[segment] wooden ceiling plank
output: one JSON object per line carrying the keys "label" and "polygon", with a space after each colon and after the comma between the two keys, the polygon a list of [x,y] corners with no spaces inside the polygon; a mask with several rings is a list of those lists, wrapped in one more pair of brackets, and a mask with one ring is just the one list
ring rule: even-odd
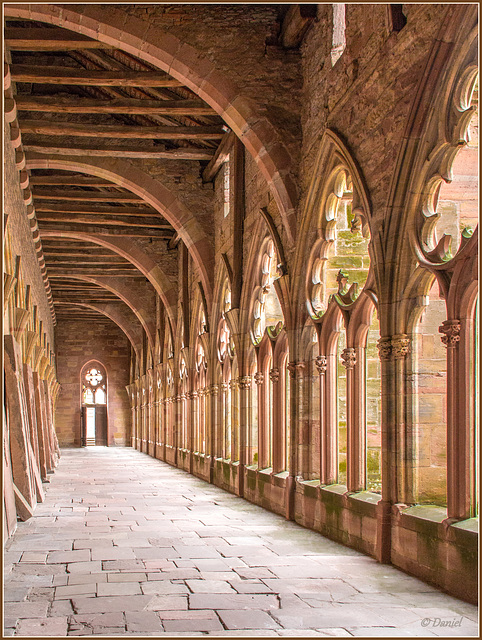
{"label": "wooden ceiling plank", "polygon": [[70,136],[77,137],[133,139],[162,139],[179,140],[190,139],[217,140],[222,138],[224,134],[222,126],[127,126],[121,127],[113,125],[97,125],[60,122],[48,122],[36,120],[20,120],[20,127],[22,134],[31,134],[57,136]]}
{"label": "wooden ceiling plank", "polygon": [[62,97],[64,96],[50,97],[26,96],[20,95],[16,97],[17,111],[33,111],[59,113],[86,113],[115,114],[162,115],[217,115],[215,111],[205,103],[199,100],[161,100],[127,99],[102,100],[86,98]]}
{"label": "wooden ceiling plank", "polygon": [[86,36],[59,28],[30,28],[6,27],[4,35],[4,41],[7,47],[13,51],[54,51],[88,49],[113,49],[114,46],[90,38]]}
{"label": "wooden ceiling plank", "polygon": [[48,222],[67,222],[73,224],[84,224],[106,226],[135,227],[139,228],[160,229],[172,229],[171,225],[165,225],[148,222],[140,222],[136,220],[124,220],[108,219],[91,216],[77,216],[73,219],[70,215],[60,214],[57,216],[52,216],[51,214],[45,213],[39,214],[37,211],[37,219],[39,223]]}
{"label": "wooden ceiling plank", "polygon": [[162,72],[136,71],[123,70],[113,71],[98,71],[57,66],[49,67],[45,66],[13,65],[10,68],[12,79],[17,82],[60,85],[100,86],[121,87],[150,87],[171,88],[183,86],[180,81]]}
{"label": "wooden ceiling plank", "polygon": [[75,214],[80,213],[106,215],[127,216],[150,217],[162,219],[160,215],[154,208],[142,207],[129,207],[101,206],[93,204],[77,204],[73,203],[69,204],[56,203],[51,205],[45,202],[35,202],[36,212],[63,213]]}
{"label": "wooden ceiling plank", "polygon": [[110,187],[117,187],[114,183],[94,177],[88,176],[64,176],[66,175],[58,176],[47,176],[31,175],[29,181],[31,186],[39,185],[60,186],[62,185],[73,186]]}
{"label": "wooden ceiling plank", "polygon": [[124,193],[113,192],[109,193],[103,192],[89,192],[80,190],[76,191],[44,189],[35,188],[33,194],[35,201],[40,200],[82,201],[93,202],[106,202],[129,203],[143,203],[143,200],[137,195],[130,193]]}
{"label": "wooden ceiling plank", "polygon": [[133,158],[143,159],[210,160],[214,154],[214,150],[194,148],[195,147],[184,147],[166,150],[144,149],[137,147],[125,147],[103,146],[98,144],[94,146],[73,147],[69,145],[38,144],[24,143],[23,147],[26,152],[35,152],[43,154],[56,155],[83,156]]}

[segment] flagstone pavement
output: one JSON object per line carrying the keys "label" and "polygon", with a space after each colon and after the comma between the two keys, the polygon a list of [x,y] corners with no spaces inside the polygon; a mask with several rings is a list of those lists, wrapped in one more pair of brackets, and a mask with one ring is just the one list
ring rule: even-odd
{"label": "flagstone pavement", "polygon": [[130,448],[89,447],[84,449],[63,449],[60,465],[46,488],[46,498],[29,521],[22,523],[6,546],[4,572],[4,634],[22,636],[86,636],[90,635],[165,636],[360,636],[478,636],[477,608],[447,595],[410,576],[312,532],[166,464]]}

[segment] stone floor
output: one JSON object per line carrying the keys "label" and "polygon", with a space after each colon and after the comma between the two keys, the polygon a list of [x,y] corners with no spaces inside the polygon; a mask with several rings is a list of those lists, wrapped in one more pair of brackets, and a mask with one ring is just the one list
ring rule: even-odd
{"label": "stone floor", "polygon": [[294,636],[477,636],[477,608],[448,596],[399,571],[331,541],[133,449],[92,447],[85,449],[63,450],[59,467],[51,479],[45,502],[37,507],[35,516],[19,526],[5,553],[4,635],[35,636],[135,635]]}

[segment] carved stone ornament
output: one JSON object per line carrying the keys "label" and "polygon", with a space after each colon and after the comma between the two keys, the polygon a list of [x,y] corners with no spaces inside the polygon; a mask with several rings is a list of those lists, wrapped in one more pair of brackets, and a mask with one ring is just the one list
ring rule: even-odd
{"label": "carved stone ornament", "polygon": [[378,340],[377,344],[379,355],[380,360],[389,360],[391,356],[392,351],[391,342],[391,338],[387,337],[383,337]]}
{"label": "carved stone ornament", "polygon": [[211,395],[216,396],[218,395],[219,389],[219,385],[215,384],[212,384],[210,388]]}
{"label": "carved stone ornament", "polygon": [[254,375],[254,380],[257,385],[263,384],[264,380],[264,374],[261,372],[256,372]]}
{"label": "carved stone ornament", "polygon": [[292,362],[288,363],[287,368],[290,374],[290,377],[294,379],[298,375],[300,378],[302,374],[305,367],[305,363],[303,362]]}
{"label": "carved stone ornament", "polygon": [[315,365],[320,375],[324,375],[326,373],[327,367],[327,357],[322,355],[320,355],[315,358]]}
{"label": "carved stone ornament", "polygon": [[243,376],[238,379],[239,388],[245,390],[250,389],[251,385],[251,380],[252,382],[251,376]]}
{"label": "carved stone ornament", "polygon": [[219,385],[222,392],[225,393],[227,392],[228,388],[228,383],[224,383],[224,382]]}
{"label": "carved stone ornament", "polygon": [[356,364],[356,352],[354,348],[347,348],[342,351],[341,355],[342,365],[347,369],[353,369]]}
{"label": "carved stone ornament", "polygon": [[392,350],[392,356],[396,359],[403,359],[410,353],[411,343],[410,337],[405,334],[393,335],[391,340]]}
{"label": "carved stone ornament", "polygon": [[275,368],[271,369],[270,368],[269,375],[270,379],[273,384],[277,383],[279,381],[280,373],[279,369]]}
{"label": "carved stone ornament", "polygon": [[234,379],[229,381],[229,387],[231,390],[235,390],[237,387],[237,381]]}
{"label": "carved stone ornament", "polygon": [[443,322],[439,328],[439,332],[442,333],[441,339],[444,345],[448,348],[454,348],[460,340],[460,335],[461,325],[459,320],[448,320]]}

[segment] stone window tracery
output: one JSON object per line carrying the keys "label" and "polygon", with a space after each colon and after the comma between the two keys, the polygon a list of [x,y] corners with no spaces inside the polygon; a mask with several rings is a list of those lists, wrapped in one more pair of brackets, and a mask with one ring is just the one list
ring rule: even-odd
{"label": "stone window tracery", "polygon": [[106,404],[106,386],[105,373],[101,369],[99,364],[88,369],[88,371],[84,374],[82,396],[82,400],[83,404]]}
{"label": "stone window tracery", "polygon": [[276,250],[273,242],[270,238],[267,243],[262,257],[260,271],[260,283],[253,306],[252,333],[252,340],[255,345],[259,344],[267,328],[272,327],[277,333],[281,329],[284,323],[283,315],[277,294],[274,287],[274,281],[279,277]]}

